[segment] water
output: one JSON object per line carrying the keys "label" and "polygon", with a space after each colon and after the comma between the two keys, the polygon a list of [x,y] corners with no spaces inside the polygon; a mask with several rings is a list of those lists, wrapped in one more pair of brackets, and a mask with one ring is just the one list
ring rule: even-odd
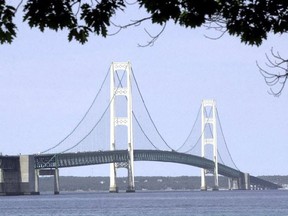
{"label": "water", "polygon": [[112,194],[104,192],[86,193],[63,193],[59,195],[46,194],[38,196],[20,196],[0,197],[0,216],[145,216],[196,216],[200,215],[213,216],[245,216],[249,215],[258,216],[288,216],[288,191],[274,191],[233,191],[201,192],[192,191],[178,192],[173,191],[165,192],[147,192],[125,193]]}

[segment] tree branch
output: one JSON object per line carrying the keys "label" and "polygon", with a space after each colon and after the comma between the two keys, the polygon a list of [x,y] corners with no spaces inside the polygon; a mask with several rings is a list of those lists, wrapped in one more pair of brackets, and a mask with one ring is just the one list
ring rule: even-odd
{"label": "tree branch", "polygon": [[21,0],[17,6],[15,12],[16,13],[21,5],[22,5],[23,1],[24,0]]}
{"label": "tree branch", "polygon": [[132,21],[128,24],[124,25],[119,25],[112,22],[111,21],[112,25],[113,25],[118,28],[120,29],[124,29],[132,26],[138,26],[143,22],[147,20],[149,20],[153,17],[149,16],[151,17],[147,17],[137,20],[130,20]]}
{"label": "tree branch", "polygon": [[166,27],[166,23],[165,22],[161,30],[158,34],[154,36],[150,34],[147,30],[148,29],[144,29],[145,31],[151,39],[145,44],[144,45],[138,44],[139,47],[144,47],[153,46],[155,42],[156,40],[157,42],[157,40],[164,31]]}
{"label": "tree branch", "polygon": [[216,31],[220,32],[220,35],[216,37],[212,37],[205,35],[203,36],[206,38],[214,40],[217,40],[223,37],[224,34],[228,31],[226,27],[227,23],[221,16],[217,15],[216,15],[206,19],[206,23],[202,26],[206,27],[207,30],[211,30],[212,29]]}
{"label": "tree branch", "polygon": [[[270,91],[269,93],[274,96],[280,96],[284,88],[288,78],[288,59],[284,59],[283,56],[282,58],[279,52],[274,53],[273,49],[272,47],[270,52],[271,54],[270,58],[266,53],[266,56],[267,62],[265,65],[272,70],[272,72],[268,72],[268,71],[264,69],[256,62],[258,68],[265,81],[268,86],[271,86]],[[276,88],[277,90],[274,89]]]}

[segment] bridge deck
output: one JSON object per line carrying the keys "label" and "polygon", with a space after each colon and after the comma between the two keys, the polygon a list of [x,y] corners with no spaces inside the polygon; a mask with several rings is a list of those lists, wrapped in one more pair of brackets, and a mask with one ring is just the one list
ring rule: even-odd
{"label": "bridge deck", "polygon": [[[127,162],[129,159],[129,155],[127,150],[116,150],[114,151],[108,151],[86,152],[71,153],[57,154],[51,154],[35,155],[35,168],[39,169],[48,168],[56,168],[82,166],[101,164],[106,164],[116,162]],[[148,150],[134,150],[134,161],[151,161],[168,162],[175,163],[184,164],[197,167],[202,168],[209,170],[213,170],[214,166],[214,162],[208,159],[204,158],[194,155],[170,151]],[[218,170],[219,174],[225,176],[233,178],[242,178],[244,175],[244,173],[240,171],[222,164],[218,162]],[[253,176],[250,177],[251,184],[260,185],[273,189],[280,188],[280,186],[275,184]]]}

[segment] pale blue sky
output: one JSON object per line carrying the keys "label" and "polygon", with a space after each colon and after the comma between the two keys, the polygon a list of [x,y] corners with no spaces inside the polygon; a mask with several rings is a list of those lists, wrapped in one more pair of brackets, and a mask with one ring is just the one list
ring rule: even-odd
{"label": "pale blue sky", "polygon": [[[265,53],[269,53],[271,47],[286,56],[287,36],[271,36],[258,48],[241,44],[239,39],[226,35],[218,40],[205,39],[204,34],[215,35],[215,33],[201,29],[193,30],[181,28],[170,23],[154,46],[145,48],[136,47],[138,43],[144,43],[149,39],[141,26],[125,30],[114,36],[105,39],[91,35],[87,44],[81,45],[76,42],[69,43],[65,32],[56,33],[47,31],[43,34],[36,30],[31,30],[25,25],[20,25],[18,35],[12,45],[0,45],[0,145],[2,154],[24,154],[37,153],[50,147],[61,140],[79,121],[91,103],[112,61],[130,61],[148,107],[154,120],[162,134],[172,147],[177,148],[186,137],[196,116],[202,99],[215,98],[226,139],[235,162],[240,169],[253,175],[288,175],[287,161],[287,140],[288,118],[287,112],[288,100],[288,87],[278,99],[266,93],[269,89],[265,83],[256,66],[256,60],[264,65]],[[178,165],[138,162],[135,166],[136,175],[200,175],[200,169]],[[95,166],[83,168],[61,170],[62,175],[109,175],[108,166]],[[147,26],[152,31],[157,32],[162,28]]]}

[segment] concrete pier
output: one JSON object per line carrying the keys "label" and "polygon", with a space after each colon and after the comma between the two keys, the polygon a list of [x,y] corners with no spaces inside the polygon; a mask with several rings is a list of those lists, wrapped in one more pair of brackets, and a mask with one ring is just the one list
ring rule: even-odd
{"label": "concrete pier", "polygon": [[59,169],[57,168],[55,169],[54,178],[54,194],[57,195],[60,193],[59,178]]}
{"label": "concrete pier", "polygon": [[59,169],[57,168],[53,169],[46,169],[36,170],[35,173],[37,170],[38,174],[38,178],[40,176],[54,176],[54,194],[57,195],[60,193],[60,189],[59,176]]}
{"label": "concrete pier", "polygon": [[249,173],[244,173],[244,182],[243,189],[246,190],[251,190],[250,177]]}
{"label": "concrete pier", "polygon": [[35,187],[34,159],[35,156],[21,155],[19,156],[1,156],[0,159],[0,195],[30,195],[39,194]]}
{"label": "concrete pier", "polygon": [[18,156],[0,156],[0,195],[36,195],[40,194],[39,189],[39,175],[54,175],[54,194],[59,194],[60,190],[59,179],[59,172],[58,168],[52,169],[48,169],[40,170],[35,168],[34,155],[22,155]]}
{"label": "concrete pier", "polygon": [[34,157],[32,156],[22,156],[21,154],[20,159],[20,193],[23,194],[39,194],[39,191],[36,191],[35,184],[35,180],[34,161]]}
{"label": "concrete pier", "polygon": [[243,175],[239,178],[228,178],[228,186],[229,190],[251,190],[250,177],[249,173],[243,173]]}
{"label": "concrete pier", "polygon": [[3,188],[3,184],[4,180],[3,173],[2,169],[0,167],[0,194],[4,189]]}

